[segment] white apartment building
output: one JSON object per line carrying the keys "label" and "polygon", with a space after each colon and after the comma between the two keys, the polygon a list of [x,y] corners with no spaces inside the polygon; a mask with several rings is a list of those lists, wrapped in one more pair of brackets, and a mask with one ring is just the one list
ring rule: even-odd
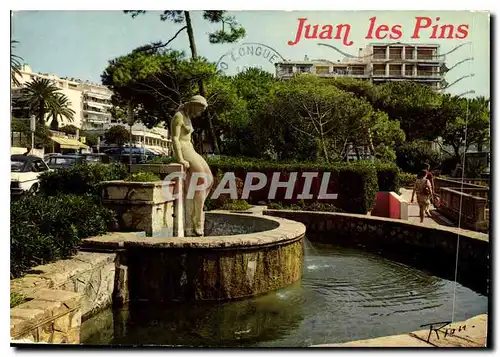
{"label": "white apartment building", "polygon": [[[22,76],[16,76],[20,84],[18,87],[11,82],[12,95],[13,99],[20,96],[20,91],[25,84],[36,78],[45,78],[52,81],[68,99],[71,103],[70,108],[75,111],[73,121],[69,121],[64,118],[58,118],[60,126],[72,125],[89,133],[99,136],[101,140],[101,147],[107,147],[103,137],[106,130],[115,125],[122,125],[129,129],[129,125],[118,123],[113,119],[110,110],[112,108],[111,99],[113,92],[104,85],[94,83],[73,78],[59,77],[53,74],[36,73],[32,71],[31,67],[25,64],[20,70]],[[168,137],[168,130],[158,127],[149,129],[141,123],[137,123],[132,126],[133,146],[146,148],[158,154],[168,155],[171,141]],[[28,118],[25,108],[12,106],[14,116]],[[47,116],[47,127],[52,119]],[[55,134],[54,141],[57,141],[59,136]],[[75,140],[73,137],[69,140]]]}
{"label": "white apartment building", "polygon": [[88,82],[81,82],[80,85],[82,92],[83,109],[82,110],[83,116],[82,129],[87,130],[89,129],[102,128],[111,122],[111,114],[109,111],[112,107],[111,101],[112,91],[105,86]]}
{"label": "white apartment building", "polygon": [[[59,126],[72,125],[81,129],[98,128],[111,121],[111,115],[108,110],[112,107],[111,102],[112,91],[102,85],[73,78],[59,77],[53,74],[41,73],[34,73],[29,65],[24,64],[20,70],[22,76],[16,76],[20,84],[18,87],[11,82],[12,95],[13,99],[19,97],[21,88],[28,82],[36,78],[43,78],[51,80],[70,101],[70,107],[75,113],[72,122],[64,118],[59,118]],[[13,112],[20,111],[22,112],[23,108],[13,106]],[[50,119],[47,114],[47,125],[50,125]]]}
{"label": "white apartment building", "polygon": [[296,73],[310,73],[324,78],[343,76],[352,77],[370,81],[375,84],[393,81],[409,80],[428,85],[437,90],[444,76],[440,69],[444,63],[444,56],[439,55],[439,45],[433,44],[407,44],[392,43],[388,44],[370,44],[364,49],[360,48],[356,58],[347,58],[342,61],[335,62],[327,60],[310,60],[306,58],[302,61],[287,61],[275,63],[277,77],[283,79],[291,78]]}
{"label": "white apartment building", "polygon": [[[82,102],[82,92],[77,81],[64,79],[52,74],[48,74],[34,73],[29,65],[25,65],[20,68],[21,76],[16,76],[20,84],[18,87],[11,82],[12,96],[13,101],[20,96],[20,90],[26,83],[31,81],[35,78],[44,78],[52,81],[68,99],[71,103],[69,107],[75,112],[73,121],[69,121],[65,118],[58,118],[60,126],[71,125],[81,128],[83,116],[82,111],[83,107]],[[13,106],[11,110],[15,113],[18,111],[22,112],[24,108]],[[50,121],[47,114],[47,125],[50,125]],[[25,113],[24,118],[29,116]]]}

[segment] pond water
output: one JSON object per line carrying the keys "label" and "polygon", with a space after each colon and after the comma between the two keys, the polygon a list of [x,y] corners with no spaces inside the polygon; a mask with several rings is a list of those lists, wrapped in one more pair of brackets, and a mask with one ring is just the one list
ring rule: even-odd
{"label": "pond water", "polygon": [[455,321],[462,321],[478,314],[487,312],[488,298],[458,284],[454,293],[454,282],[433,276],[411,267],[359,250],[322,244],[311,243],[306,240],[306,247],[303,277],[301,281],[284,289],[262,296],[237,302],[181,305],[165,307],[148,304],[135,305],[119,310],[106,310],[83,323],[81,342],[87,344],[106,344],[235,347],[301,347],[326,343],[337,343],[404,333],[420,329],[423,324],[451,320],[455,297]]}

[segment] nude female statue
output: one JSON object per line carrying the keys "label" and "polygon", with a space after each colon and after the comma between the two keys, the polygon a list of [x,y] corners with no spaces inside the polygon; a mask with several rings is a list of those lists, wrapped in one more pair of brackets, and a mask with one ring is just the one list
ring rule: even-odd
{"label": "nude female statue", "polygon": [[[209,190],[210,186],[213,181],[213,177],[210,169],[203,157],[196,152],[193,145],[191,136],[194,130],[191,119],[201,115],[208,105],[206,100],[203,96],[196,95],[189,101],[183,104],[173,118],[171,124],[171,128],[174,157],[184,168],[186,172],[186,178],[184,188],[185,198],[185,236],[204,236],[204,214],[203,209],[205,200]],[[207,187],[204,189],[195,191],[194,196],[188,197],[190,185],[200,185],[197,187]]]}

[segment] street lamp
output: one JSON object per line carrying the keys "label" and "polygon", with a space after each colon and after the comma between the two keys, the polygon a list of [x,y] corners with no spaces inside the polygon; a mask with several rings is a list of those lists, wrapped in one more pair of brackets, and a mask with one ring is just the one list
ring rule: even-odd
{"label": "street lamp", "polygon": [[35,144],[35,140],[36,122],[36,118],[33,114],[30,118],[30,122],[31,140],[31,149],[33,155],[34,146]]}
{"label": "street lamp", "polygon": [[132,127],[134,123],[133,106],[131,99],[128,103],[127,112],[128,116],[129,132],[129,173],[131,173],[132,159]]}

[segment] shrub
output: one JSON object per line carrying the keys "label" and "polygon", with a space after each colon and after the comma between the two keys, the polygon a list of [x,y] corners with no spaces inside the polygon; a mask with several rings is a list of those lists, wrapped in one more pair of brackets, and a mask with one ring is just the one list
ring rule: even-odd
{"label": "shrub", "polygon": [[73,194],[78,195],[91,194],[97,197],[101,197],[100,181],[123,180],[127,175],[127,170],[125,166],[120,164],[81,164],[64,170],[59,170],[43,173],[40,177],[40,193],[50,196],[61,194]]}
{"label": "shrub", "polygon": [[315,202],[309,203],[304,202],[306,201],[302,201],[298,204],[286,205],[272,202],[267,205],[268,209],[282,210],[295,210],[310,211],[333,212],[343,212],[343,210],[339,208],[332,204]]}
{"label": "shrub", "polygon": [[10,292],[10,308],[12,308],[21,304],[27,300],[26,296],[25,296],[22,294],[14,292]]}
{"label": "shrub", "polygon": [[243,200],[232,200],[232,201],[223,205],[222,208],[223,210],[238,211],[242,211],[250,209],[252,207],[247,201]]}
{"label": "shrub", "polygon": [[11,203],[11,277],[19,277],[34,266],[44,264],[59,259],[68,257],[74,254],[82,238],[88,237],[105,233],[109,226],[116,223],[114,212],[95,203],[95,197],[88,195],[81,196],[60,194],[53,196],[38,195],[34,197],[23,198]]}
{"label": "shrub", "polygon": [[383,191],[388,192],[388,191],[399,192],[400,185],[399,178],[400,169],[394,164],[390,163],[377,163],[376,166],[379,191]]}
{"label": "shrub", "polygon": [[[378,187],[376,166],[369,162],[361,162],[330,164],[306,163],[292,163],[259,161],[254,159],[219,156],[220,157],[207,157],[207,161],[213,172],[234,172],[236,177],[244,181],[247,172],[262,172],[268,177],[267,184],[263,189],[251,192],[248,200],[250,204],[256,204],[262,201],[268,202],[268,193],[273,173],[277,172],[281,173],[280,181],[287,179],[290,172],[298,172],[298,177],[295,186],[294,193],[302,192],[304,180],[301,176],[301,172],[331,172],[329,193],[336,192],[340,195],[335,202],[336,206],[347,212],[364,214],[372,208]],[[284,198],[284,190],[278,190],[274,201],[287,204],[294,204],[299,200],[289,200]],[[310,190],[313,194],[318,192],[321,184],[321,180],[314,180]]]}
{"label": "shrub", "polygon": [[400,185],[403,187],[409,187],[414,185],[416,180],[416,174],[407,173],[403,172],[399,172],[398,174],[399,180]]}
{"label": "shrub", "polygon": [[146,163],[149,164],[169,164],[175,162],[175,161],[174,157],[170,156],[155,156],[148,159]]}
{"label": "shrub", "polygon": [[425,141],[413,141],[401,145],[397,150],[397,154],[396,163],[402,171],[412,173],[417,173],[423,169],[425,164],[427,163],[431,166],[431,170],[441,166],[441,158],[439,153],[434,151],[430,146],[429,142]]}
{"label": "shrub", "polygon": [[133,173],[126,178],[125,177],[125,181],[136,182],[150,182],[161,181],[161,179],[156,174],[149,172],[136,172],[138,173]]}
{"label": "shrub", "polygon": [[[214,175],[214,180],[212,185],[210,189],[209,195],[206,201],[206,205],[208,210],[219,209],[231,209],[225,207],[230,207],[234,203],[236,208],[240,204],[238,199],[232,199],[229,194],[220,194],[217,199],[212,199],[210,198],[215,190],[218,186],[222,179],[224,175],[223,171],[217,170],[217,174]],[[243,189],[244,182],[240,178],[236,177],[236,184],[237,198],[241,197]],[[244,201],[248,206],[250,209],[250,205],[245,201]]]}

